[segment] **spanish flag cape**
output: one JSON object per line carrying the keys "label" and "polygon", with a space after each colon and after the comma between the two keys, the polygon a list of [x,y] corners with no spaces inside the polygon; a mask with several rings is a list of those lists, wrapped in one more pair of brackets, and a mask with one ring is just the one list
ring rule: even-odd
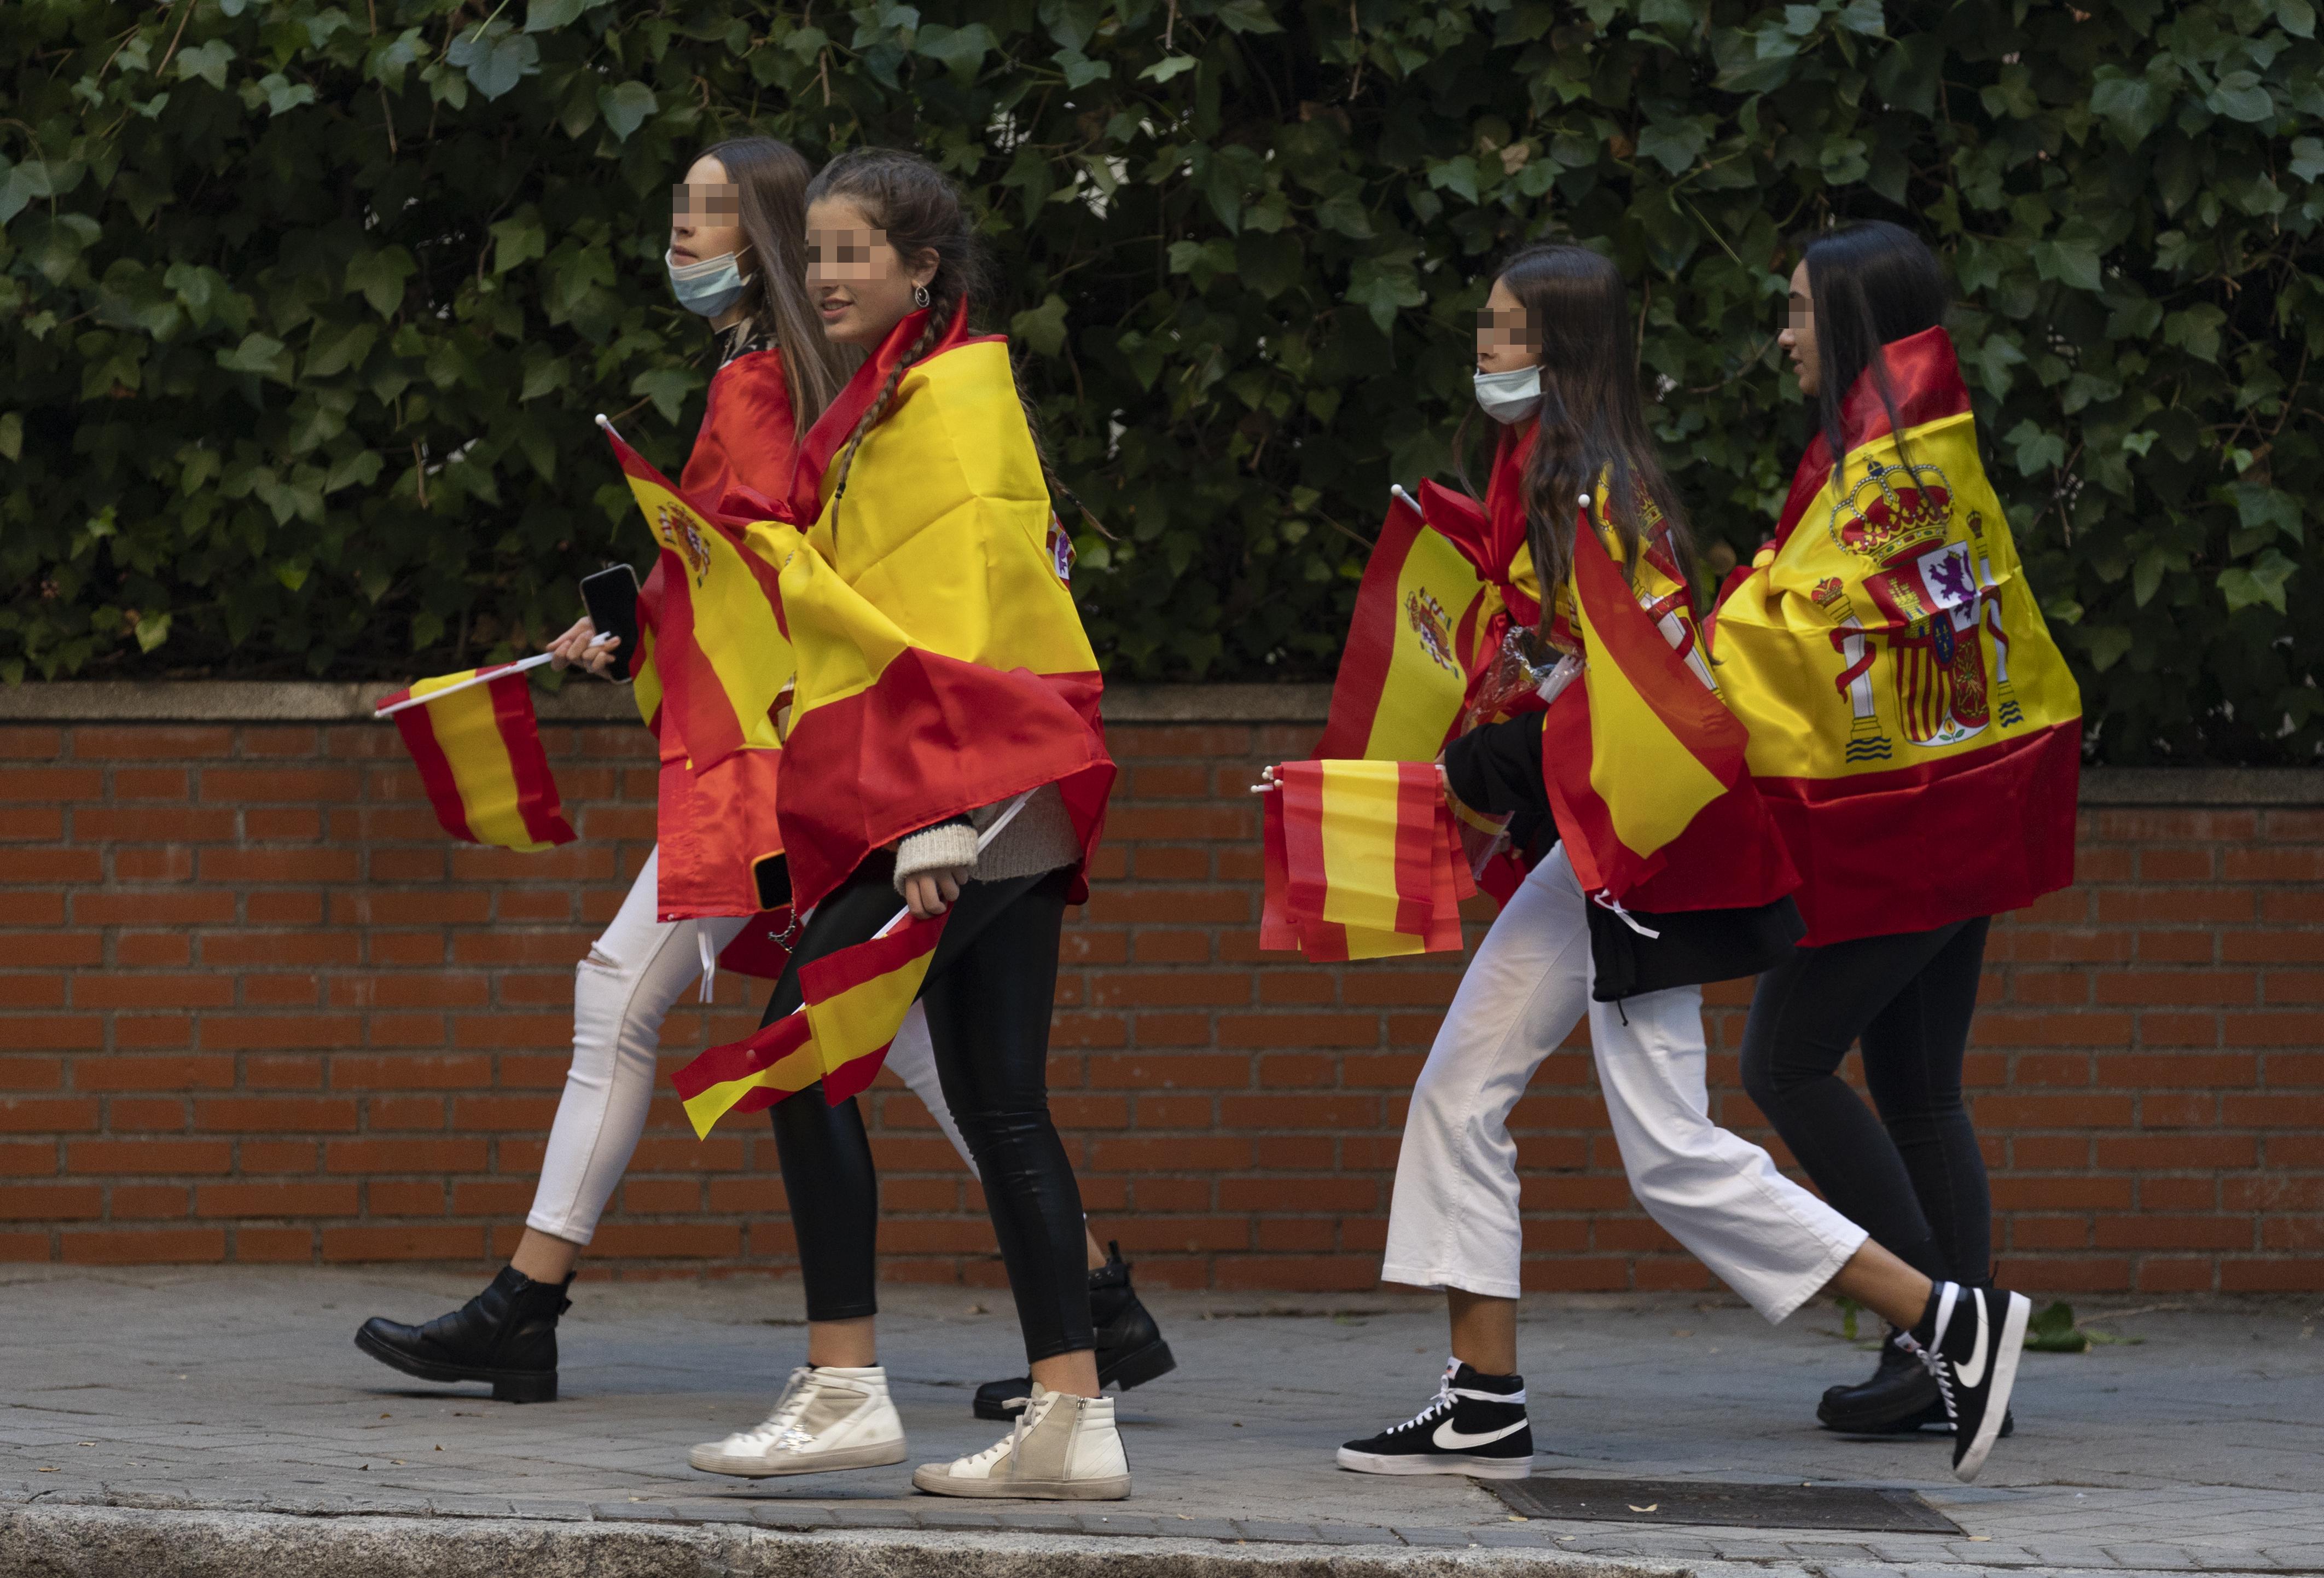
{"label": "spanish flag cape", "polygon": [[[780,351],[770,348],[738,355],[714,374],[696,443],[675,487],[609,429],[608,436],[659,549],[639,596],[640,650],[632,659],[634,700],[659,744],[657,825],[659,920],[751,914],[780,897],[780,840],[775,810],[780,743],[770,713],[793,665],[771,604],[773,566],[761,560],[721,506],[737,492],[779,494],[797,464],[793,411]],[[730,967],[779,974],[779,958],[723,958]]]}
{"label": "spanish flag cape", "polygon": [[826,895],[870,854],[919,828],[1055,782],[1088,853],[1097,841],[1114,770],[1102,736],[1102,680],[1053,544],[1049,494],[1017,394],[1003,337],[968,336],[959,312],[932,350],[905,371],[886,410],[862,441],[842,491],[836,460],[890,374],[919,339],[928,317],[922,309],[898,325],[810,431],[779,516],[748,528],[763,559],[779,567],[779,604],[798,670],[776,806],[795,903],[803,909]]}
{"label": "spanish flag cape", "polygon": [[[1653,912],[1756,907],[1782,898],[1797,881],[1744,769],[1742,728],[1723,706],[1678,569],[1648,521],[1649,546],[1630,585],[1623,575],[1618,541],[1601,502],[1579,531],[1574,577],[1558,591],[1551,639],[1586,658],[1583,682],[1566,687],[1544,719],[1544,772],[1560,835],[1585,890],[1631,908]],[[1394,503],[1364,578],[1319,756],[1434,757],[1478,700],[1510,626],[1539,623],[1542,591],[1528,541],[1521,477],[1537,429],[1531,423],[1502,431],[1483,503],[1425,482],[1416,501]],[[1481,886],[1505,900],[1523,869],[1502,858],[1479,876]],[[1489,722],[1543,706],[1527,695],[1471,722]]]}
{"label": "spanish flag cape", "polygon": [[1883,347],[1897,414],[1895,429],[1868,371],[1849,392],[1841,411],[1846,465],[1838,470],[1821,435],[1803,457],[1773,540],[1732,582],[1714,621],[1713,649],[1724,692],[1750,731],[1749,761],[1804,881],[1797,899],[1809,928],[1804,946],[1923,929],[2020,907],[2071,881],[2080,743],[2079,691],[2025,581],[2005,513],[1982,468],[1970,405],[1949,336],[1935,328]]}

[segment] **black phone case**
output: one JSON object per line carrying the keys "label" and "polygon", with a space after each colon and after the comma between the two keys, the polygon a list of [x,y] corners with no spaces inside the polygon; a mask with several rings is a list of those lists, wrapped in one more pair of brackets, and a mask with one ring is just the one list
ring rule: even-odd
{"label": "black phone case", "polygon": [[617,636],[621,643],[614,648],[608,677],[617,681],[629,681],[633,676],[633,660],[639,644],[637,605],[639,585],[634,569],[626,565],[615,565],[584,577],[579,584],[586,611],[599,633]]}

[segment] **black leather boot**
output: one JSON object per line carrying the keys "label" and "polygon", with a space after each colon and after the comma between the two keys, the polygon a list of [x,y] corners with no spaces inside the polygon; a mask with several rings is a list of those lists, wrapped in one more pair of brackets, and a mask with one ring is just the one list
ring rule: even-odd
{"label": "black leather boot", "polygon": [[374,1316],[364,1323],[355,1338],[356,1347],[401,1372],[431,1381],[490,1381],[493,1398],[521,1403],[555,1400],[558,1386],[557,1322],[571,1302],[564,1296],[573,1278],[555,1285],[535,1282],[508,1265],[484,1291],[458,1309],[417,1327]]}
{"label": "black leather boot", "polygon": [[[1918,1358],[1895,1344],[1896,1329],[1888,1327],[1874,1375],[1863,1383],[1831,1387],[1824,1393],[1818,1408],[1818,1417],[1826,1429],[1853,1435],[1913,1434],[1928,1426],[1948,1426],[1948,1416],[1935,1380]],[[2014,1432],[2014,1419],[2006,1414],[2000,1435],[2006,1435]]]}
{"label": "black leather boot", "polygon": [[[1106,1265],[1088,1274],[1099,1384],[1128,1390],[1175,1369],[1176,1360],[1150,1314],[1138,1297],[1131,1284],[1130,1266],[1120,1257],[1118,1242],[1109,1241]],[[976,1393],[973,1410],[977,1418],[1009,1421],[1020,1413],[1032,1387],[1029,1376],[985,1383]]]}

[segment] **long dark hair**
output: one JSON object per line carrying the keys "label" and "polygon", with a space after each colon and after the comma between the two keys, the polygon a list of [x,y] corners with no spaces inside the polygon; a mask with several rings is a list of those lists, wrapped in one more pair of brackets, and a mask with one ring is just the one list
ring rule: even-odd
{"label": "long dark hair", "polygon": [[[887,410],[905,372],[936,346],[964,304],[973,315],[988,293],[989,276],[966,204],[952,180],[928,161],[907,151],[867,147],[844,152],[822,170],[806,189],[807,203],[837,196],[853,201],[907,265],[933,254],[937,271],[927,285],[927,322],[906,355],[891,368],[877,394],[852,432],[835,475],[834,496],[843,495],[857,449]],[[1048,457],[1038,418],[1019,386],[1017,392],[1035,453],[1049,490],[1088,514],[1057,477]]]}
{"label": "long dark hair", "polygon": [[801,437],[837,394],[850,373],[848,358],[825,337],[806,294],[805,207],[813,167],[792,146],[775,138],[756,135],[728,139],[705,149],[700,156],[717,159],[739,189],[739,223],[753,255],[750,314],[760,334],[780,347],[794,413],[795,437]]}
{"label": "long dark hair", "polygon": [[1542,625],[1546,631],[1555,590],[1572,572],[1579,495],[1587,493],[1603,505],[1622,545],[1625,577],[1633,580],[1646,545],[1643,523],[1648,503],[1659,510],[1667,531],[1667,545],[1692,600],[1693,594],[1693,554],[1685,515],[1659,463],[1637,378],[1625,287],[1617,266],[1600,254],[1576,245],[1544,244],[1525,247],[1506,260],[1497,277],[1518,300],[1541,354],[1541,393],[1537,430],[1520,484],[1529,544],[1544,594]]}
{"label": "long dark hair", "polygon": [[1819,381],[1817,416],[1838,475],[1846,459],[1841,415],[1849,392],[1868,370],[1895,432],[1901,425],[1882,346],[1942,324],[1950,300],[1938,258],[1918,236],[1894,223],[1876,220],[1852,224],[1815,237],[1803,250],[1812,309]]}

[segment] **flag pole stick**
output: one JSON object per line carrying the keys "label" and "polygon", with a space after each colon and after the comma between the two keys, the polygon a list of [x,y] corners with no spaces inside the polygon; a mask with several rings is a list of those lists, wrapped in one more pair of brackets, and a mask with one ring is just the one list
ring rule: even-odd
{"label": "flag pole stick", "polygon": [[[525,672],[554,660],[555,653],[544,652],[523,660],[479,670],[470,678],[456,684],[403,700],[374,711],[374,720],[383,719],[418,706],[422,706],[457,693],[472,687],[513,674]],[[609,634],[599,634],[588,644],[593,648],[615,638]]]}
{"label": "flag pole stick", "polygon": [[[992,824],[979,835],[977,848],[980,854],[1020,811],[1034,791],[1028,790],[1019,795]],[[874,934],[873,940],[890,935],[909,917],[909,909],[908,906],[893,917]]]}

